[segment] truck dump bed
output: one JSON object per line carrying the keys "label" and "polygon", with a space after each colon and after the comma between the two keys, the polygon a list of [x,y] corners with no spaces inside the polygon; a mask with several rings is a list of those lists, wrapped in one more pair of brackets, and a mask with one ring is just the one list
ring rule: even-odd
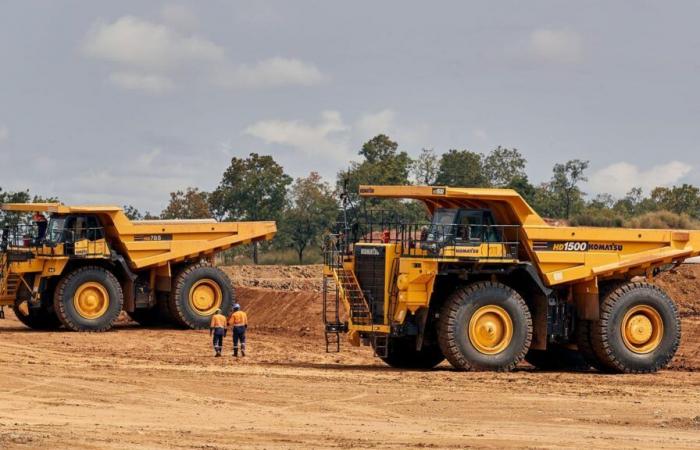
{"label": "truck dump bed", "polygon": [[2,210],[20,212],[42,212],[61,215],[78,214],[90,214],[99,216],[108,244],[124,255],[133,269],[140,269],[209,256],[232,247],[258,241],[272,239],[276,232],[276,224],[272,221],[250,222],[217,222],[213,220],[152,220],[132,221],[126,216],[121,208],[113,206],[70,206],[54,203],[34,204],[2,204]]}
{"label": "truck dump bed", "polygon": [[679,263],[688,258],[700,255],[700,231],[635,229],[591,227],[557,227],[547,224],[525,201],[515,190],[507,189],[460,188],[418,186],[360,186],[360,196],[379,198],[405,198],[423,201],[431,212],[439,208],[483,208],[492,210],[498,224],[520,225],[519,239],[521,260],[531,260],[539,271],[545,283],[551,286],[588,280],[614,277],[622,274],[633,275],[642,275],[662,266]]}

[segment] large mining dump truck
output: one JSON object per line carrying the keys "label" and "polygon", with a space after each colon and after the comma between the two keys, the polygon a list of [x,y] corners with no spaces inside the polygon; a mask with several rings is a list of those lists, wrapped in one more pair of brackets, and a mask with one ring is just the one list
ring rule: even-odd
{"label": "large mining dump truck", "polygon": [[[213,265],[215,254],[234,246],[272,238],[276,232],[275,222],[217,222],[213,220],[156,220],[130,221],[120,207],[104,206],[71,206],[33,203],[29,204],[3,204],[2,209],[14,217],[14,223],[3,228],[0,243],[0,306],[12,308],[20,321],[33,329],[54,329],[61,326],[78,331],[104,331],[110,329],[123,309],[140,324],[150,324],[165,320],[187,328],[209,327],[210,316],[219,308],[226,314],[231,312],[234,302],[234,289],[225,273]],[[33,211],[35,215],[31,221],[25,216]]]}
{"label": "large mining dump truck", "polygon": [[674,356],[680,341],[680,322],[677,307],[669,296],[652,282],[655,276],[700,253],[700,231],[549,226],[514,190],[408,186],[360,186],[361,197],[421,200],[433,219],[428,223],[407,223],[391,214],[358,214],[357,220],[349,220],[326,242],[324,272],[324,312],[326,328],[326,350],[339,351],[341,333],[347,333],[352,345],[371,345],[378,356],[390,366],[406,368],[431,368],[446,359],[457,369],[509,371],[524,359],[541,369],[594,368],[606,372],[629,373],[653,372],[665,367]]}

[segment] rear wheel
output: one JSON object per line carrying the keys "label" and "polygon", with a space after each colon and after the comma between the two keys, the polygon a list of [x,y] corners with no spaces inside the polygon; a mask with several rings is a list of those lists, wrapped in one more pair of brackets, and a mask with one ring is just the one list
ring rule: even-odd
{"label": "rear wheel", "polygon": [[529,348],[532,336],[532,322],[529,310],[521,296],[511,288],[503,284],[495,282],[478,282],[458,290],[450,296],[444,304],[440,315],[438,332],[440,348],[445,356],[454,367],[461,370],[485,370],[510,371],[523,359]]}
{"label": "rear wheel", "polygon": [[578,320],[576,324],[575,337],[577,346],[582,356],[589,365],[595,369],[602,372],[609,372],[610,370],[598,357],[594,350],[591,335],[591,330],[594,322],[586,320]]}
{"label": "rear wheel", "polygon": [[66,327],[75,331],[105,331],[110,329],[118,318],[123,306],[123,295],[121,287],[115,276],[106,269],[95,266],[88,266],[76,270],[69,274],[59,282],[54,295],[54,308],[57,316]]}
{"label": "rear wheel", "polygon": [[592,322],[590,332],[592,348],[597,358],[608,371],[620,373],[643,373],[654,372],[667,366],[674,356],[680,341],[680,318],[675,304],[661,289],[654,285],[647,283],[634,282],[625,284],[614,290],[604,298],[600,308],[600,321]]}
{"label": "rear wheel", "polygon": [[381,358],[386,364],[392,367],[399,368],[428,369],[432,368],[442,362],[445,358],[439,346],[435,343],[427,345],[424,343],[420,351],[416,350],[415,338],[396,338],[391,340],[389,344],[387,356]]}
{"label": "rear wheel", "polygon": [[178,274],[174,282],[174,287],[169,300],[169,310],[176,322],[182,326],[194,329],[200,329],[209,327],[211,315],[218,309],[227,316],[231,313],[235,299],[234,289],[227,275],[221,270],[206,263],[197,263],[187,267]]}

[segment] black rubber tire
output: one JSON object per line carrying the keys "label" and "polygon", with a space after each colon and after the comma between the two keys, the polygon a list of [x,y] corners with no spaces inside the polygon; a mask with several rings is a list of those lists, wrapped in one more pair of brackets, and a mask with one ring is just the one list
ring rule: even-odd
{"label": "black rubber tire", "polygon": [[591,327],[594,322],[586,320],[578,320],[576,324],[575,337],[576,343],[580,353],[587,363],[596,370],[603,372],[609,372],[610,368],[605,365],[598,357],[593,349],[593,346],[591,336]]}
{"label": "black rubber tire", "polygon": [[417,351],[415,347],[415,338],[412,337],[408,338],[395,338],[391,340],[389,344],[387,357],[380,357],[387,365],[395,368],[412,369],[431,369],[444,361],[445,357],[437,344],[435,343],[427,345],[424,343],[420,351]]}
{"label": "black rubber tire", "polygon": [[590,369],[590,365],[579,351],[549,343],[547,350],[538,350],[532,349],[525,355],[525,360],[539,370],[550,371],[586,371]]}
{"label": "black rubber tire", "polygon": [[[52,296],[50,292],[43,294],[40,308],[28,308],[28,313],[26,316],[20,308],[21,304],[30,298],[29,290],[22,284],[17,294],[17,297],[12,307],[14,313],[18,320],[28,327],[35,330],[55,330],[61,327],[61,323],[53,310]],[[44,299],[49,298],[48,302]]]}
{"label": "black rubber tire", "polygon": [[[593,351],[599,360],[609,371],[617,373],[647,373],[654,372],[666,367],[675,355],[680,342],[681,326],[679,314],[675,304],[664,291],[657,286],[643,282],[631,282],[620,286],[608,294],[601,303],[600,320],[591,324],[591,339]],[[664,329],[661,341],[655,350],[645,354],[639,354],[631,351],[623,343],[621,327],[621,323],[625,313],[631,308],[638,305],[646,305],[655,309],[660,315]]]}
{"label": "black rubber tire", "polygon": [[[58,283],[54,296],[54,308],[57,316],[66,328],[76,331],[101,332],[109,330],[118,318],[122,310],[124,298],[120,283],[112,273],[104,268],[96,266],[87,266],[75,270],[67,275]],[[83,317],[77,312],[73,303],[73,297],[77,289],[85,282],[95,282],[101,284],[106,290],[109,296],[108,308],[102,316],[94,319],[88,319]]]}
{"label": "black rubber tire", "polygon": [[169,300],[169,310],[176,324],[186,328],[195,329],[204,329],[210,326],[211,316],[202,316],[193,311],[189,303],[189,292],[193,284],[204,277],[215,281],[219,286],[222,292],[222,299],[220,307],[223,315],[230,316],[235,302],[235,290],[228,276],[220,269],[205,262],[199,262],[191,265],[183,269],[175,278],[172,291]]}
{"label": "black rubber tire", "polygon": [[[443,354],[457,370],[476,370],[509,371],[515,368],[529,350],[532,337],[532,321],[530,312],[522,297],[513,289],[501,283],[490,282],[479,282],[459,288],[445,301],[440,314],[438,328],[438,341]],[[490,355],[479,352],[471,343],[468,336],[469,321],[474,313],[480,308],[487,305],[500,306],[508,313],[513,323],[513,334],[510,344],[502,351],[496,354]]]}

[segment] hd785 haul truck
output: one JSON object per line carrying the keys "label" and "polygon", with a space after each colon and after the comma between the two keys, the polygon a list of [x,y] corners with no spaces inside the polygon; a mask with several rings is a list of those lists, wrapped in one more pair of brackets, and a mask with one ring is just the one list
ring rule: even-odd
{"label": "hd785 haul truck", "polygon": [[2,210],[19,214],[32,212],[51,214],[47,223],[41,215],[41,222],[4,227],[0,236],[0,306],[10,306],[23,324],[36,329],[53,329],[62,325],[75,331],[105,331],[112,327],[122,310],[126,310],[137,323],[148,324],[165,319],[188,328],[209,327],[210,316],[219,308],[228,316],[234,303],[234,289],[225,273],[212,265],[216,253],[234,246],[272,238],[276,232],[275,222],[217,222],[213,220],[164,220],[130,221],[119,206],[67,206],[60,204],[3,204]]}
{"label": "hd785 haul truck", "polygon": [[[354,221],[327,240],[324,270],[324,313],[326,324],[326,348],[339,349],[339,334],[346,331],[352,345],[371,345],[377,355],[394,367],[431,368],[446,359],[457,369],[511,371],[523,358],[538,367],[552,369],[583,365],[609,372],[641,373],[659,370],[672,360],[680,341],[680,319],[675,303],[652,281],[656,275],[700,253],[700,231],[549,226],[514,190],[408,186],[360,186],[361,197],[419,200],[426,205],[433,220],[425,224],[404,223],[401,219]],[[337,311],[342,304],[347,312]]]}

